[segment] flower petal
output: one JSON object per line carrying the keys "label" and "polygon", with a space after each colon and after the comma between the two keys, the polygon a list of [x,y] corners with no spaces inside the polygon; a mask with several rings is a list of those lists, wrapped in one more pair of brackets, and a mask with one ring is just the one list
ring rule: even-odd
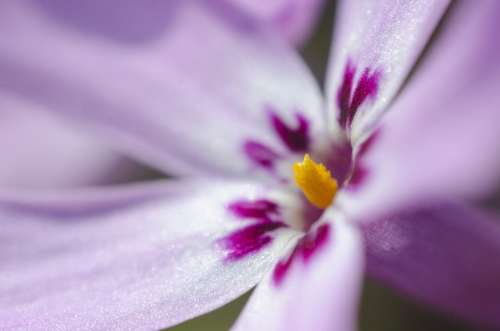
{"label": "flower petal", "polygon": [[299,45],[305,41],[312,31],[316,19],[318,19],[319,11],[323,4],[324,0],[281,0],[275,1],[257,0],[228,0],[240,6],[265,24],[270,24],[276,29],[288,40],[294,44]]}
{"label": "flower petal", "polygon": [[364,215],[373,213],[362,209],[375,210],[434,196],[457,196],[473,198],[490,193],[497,188],[500,177],[500,154],[498,150],[500,113],[497,108],[500,103],[500,46],[491,40],[496,40],[500,26],[498,18],[500,3],[494,0],[482,2],[481,6],[462,1],[452,8],[449,18],[413,78],[393,106],[393,110],[384,117],[379,134],[364,162],[371,174],[360,192],[353,197],[353,208]]}
{"label": "flower petal", "polygon": [[425,303],[434,305],[442,310],[489,326],[500,327],[500,286],[498,280],[500,276],[500,261],[496,258],[500,253],[500,225],[498,216],[488,215],[463,205],[448,203],[439,204],[435,202],[426,206],[394,212],[366,226],[365,233],[367,244],[367,270],[370,275],[413,296]]}
{"label": "flower petal", "polygon": [[[366,131],[387,107],[405,79],[431,35],[450,2],[446,0],[430,1],[421,0],[411,1],[380,1],[346,0],[340,1],[337,11],[337,21],[331,53],[327,82],[328,110],[333,122],[335,117],[340,118],[348,111],[353,118],[352,134],[355,140]],[[362,91],[368,92],[372,91],[361,99]],[[365,85],[362,81],[371,82]]]}
{"label": "flower petal", "polygon": [[108,197],[106,204],[115,203],[114,208],[104,208],[94,197],[88,198],[86,208],[78,208],[64,197],[62,206],[54,205],[54,201],[4,201],[0,205],[0,220],[2,227],[0,246],[0,329],[157,329],[175,324],[213,309],[231,300],[251,288],[272,266],[290,236],[290,231],[282,230],[272,243],[251,256],[229,263],[225,262],[223,253],[216,244],[216,240],[242,223],[231,218],[224,205],[236,196],[254,195],[259,189],[244,183],[201,182],[197,184],[185,183],[190,190],[181,190],[179,194],[153,186],[151,191],[120,193],[115,200]]}
{"label": "flower petal", "polygon": [[44,213],[77,216],[81,214],[90,214],[98,212],[111,211],[120,207],[126,207],[160,198],[181,197],[196,190],[200,184],[196,181],[154,180],[156,181],[132,183],[101,187],[72,188],[54,189],[19,189],[15,190],[7,189],[0,189],[0,206],[7,208],[29,210],[35,213],[39,212]]}
{"label": "flower petal", "polygon": [[40,106],[30,104],[25,100],[18,100],[12,96],[0,95],[0,149],[4,151],[0,157],[0,186],[14,189],[25,188],[58,188],[74,186],[102,185],[145,178],[147,169],[105,146],[94,139],[56,119],[40,110]]}
{"label": "flower petal", "polygon": [[[275,114],[290,127],[297,125],[297,116],[306,116],[310,135],[322,130],[322,107],[320,93],[311,74],[293,51],[263,32],[260,26],[219,1],[176,1],[140,3],[129,0],[113,7],[113,16],[101,23],[102,1],[79,3],[62,1],[18,3],[3,3],[0,12],[0,27],[4,34],[15,34],[17,38],[2,38],[0,42],[0,83],[4,89],[41,104],[54,113],[71,117],[101,130],[110,143],[159,168],[179,174],[212,171],[225,174],[239,174],[255,168],[244,149],[246,141],[256,139],[279,154],[289,151],[270,121],[270,113]],[[157,14],[164,11],[167,17]]]}
{"label": "flower petal", "polygon": [[252,295],[235,326],[234,330],[253,330],[257,329],[280,330],[356,330],[357,318],[357,306],[361,289],[363,269],[363,249],[358,230],[340,219],[332,219],[330,233],[323,247],[319,247],[308,260],[296,259],[292,262],[291,268],[282,283],[277,285],[275,281],[275,272],[271,274],[260,284]]}

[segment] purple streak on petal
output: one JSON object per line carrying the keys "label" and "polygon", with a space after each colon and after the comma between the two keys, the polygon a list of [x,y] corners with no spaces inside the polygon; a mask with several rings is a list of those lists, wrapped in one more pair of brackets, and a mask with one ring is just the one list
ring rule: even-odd
{"label": "purple streak on petal", "polygon": [[243,150],[247,157],[251,160],[256,164],[268,170],[272,170],[274,166],[274,162],[279,159],[279,155],[267,146],[259,142],[252,140],[247,140],[243,146]]}
{"label": "purple streak on petal", "polygon": [[330,226],[328,223],[324,223],[317,228],[314,234],[310,232],[303,237],[297,244],[291,254],[284,260],[278,262],[273,272],[273,280],[275,285],[279,286],[282,282],[290,267],[294,260],[300,256],[304,263],[308,263],[315,252],[326,243],[330,236]]}
{"label": "purple streak on petal", "polygon": [[309,136],[309,122],[302,114],[298,113],[295,114],[297,124],[298,125],[294,128],[289,127],[276,113],[271,110],[269,114],[272,126],[277,134],[290,151],[295,152],[304,152],[308,150],[309,145],[310,141]]}
{"label": "purple streak on petal", "polygon": [[283,260],[279,261],[276,265],[273,272],[273,281],[276,286],[279,286],[282,282],[285,276],[288,271],[292,261],[291,257],[295,254],[295,250],[294,250],[291,255],[288,259],[283,261]]}
{"label": "purple streak on petal", "polygon": [[248,200],[239,200],[231,202],[228,206],[229,211],[230,211],[235,215],[243,219],[258,219],[262,221],[268,221],[275,220],[279,215],[279,206],[275,202],[265,199],[259,199],[254,201]]}
{"label": "purple streak on petal", "polygon": [[305,238],[300,244],[302,253],[303,261],[308,262],[315,252],[326,243],[327,238],[328,239],[330,231],[330,225],[325,223],[318,227],[316,232],[315,237],[307,236]]}
{"label": "purple streak on petal", "polygon": [[349,109],[353,80],[356,70],[355,66],[352,64],[351,60],[348,60],[344,70],[343,80],[341,85],[337,92],[337,104],[340,111],[339,121],[342,127],[346,127],[348,117]]}
{"label": "purple streak on petal", "polygon": [[[271,106],[266,106],[269,116],[271,124],[276,134],[287,148],[293,152],[306,152],[310,144],[309,131],[309,123],[306,117],[300,113],[296,113],[295,116],[297,123],[296,127],[289,127],[273,109]],[[273,170],[275,161],[279,159],[280,155],[264,144],[255,140],[249,139],[244,142],[243,149],[248,158],[258,165],[268,170]]]}
{"label": "purple streak on petal", "polygon": [[353,119],[359,107],[369,98],[374,98],[378,91],[379,82],[381,75],[381,71],[379,70],[372,71],[366,67],[358,82],[353,92],[353,80],[356,73],[357,69],[350,59],[346,62],[342,83],[337,92],[337,104],[340,112],[338,121],[339,120],[341,127],[346,128],[351,125]]}
{"label": "purple streak on petal", "polygon": [[378,91],[378,85],[381,75],[380,71],[375,71],[370,73],[369,68],[366,68],[361,77],[354,92],[351,103],[349,109],[349,115],[347,125],[350,125],[360,105],[368,98],[374,98]]}
{"label": "purple streak on petal", "polygon": [[270,244],[273,238],[269,233],[279,228],[286,227],[285,223],[277,222],[261,221],[234,231],[227,236],[219,240],[218,242],[226,252],[225,260],[229,262],[237,261],[249,255],[257,252],[269,244]]}

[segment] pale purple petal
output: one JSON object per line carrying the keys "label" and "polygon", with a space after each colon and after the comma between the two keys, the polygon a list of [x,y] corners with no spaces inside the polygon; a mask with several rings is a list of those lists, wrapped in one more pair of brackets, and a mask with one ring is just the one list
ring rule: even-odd
{"label": "pale purple petal", "polygon": [[0,206],[17,209],[20,208],[31,211],[44,213],[48,212],[63,215],[68,215],[77,216],[81,214],[87,214],[111,210],[121,207],[126,207],[160,198],[180,197],[185,196],[196,190],[200,184],[198,181],[184,180],[156,180],[148,182],[140,182],[106,186],[100,187],[45,189],[19,189],[13,190],[8,188],[0,189]]}
{"label": "pale purple petal", "polygon": [[[322,227],[328,226],[328,233],[321,237],[317,234],[308,234],[317,239],[310,242],[296,252],[287,272],[281,280],[277,282],[276,269],[255,290],[235,326],[234,330],[254,330],[258,329],[273,330],[356,330],[357,320],[358,303],[362,281],[363,267],[363,249],[360,236],[357,229],[346,223],[341,219],[332,218],[331,222],[318,226],[318,233]],[[317,238],[323,238],[318,243]]]}
{"label": "pale purple petal", "polygon": [[452,8],[449,18],[410,82],[381,123],[378,136],[364,162],[371,174],[366,180],[359,193],[353,196],[353,212],[370,213],[374,210],[433,196],[457,196],[476,197],[496,190],[500,176],[500,155],[498,151],[500,114],[500,44],[492,41],[498,40],[500,3],[494,0],[482,2],[480,7],[468,2],[461,2]]}
{"label": "pale purple petal", "polygon": [[[175,324],[213,309],[235,298],[255,285],[272,267],[293,232],[282,229],[273,242],[257,252],[237,261],[224,261],[224,252],[217,246],[217,240],[242,224],[226,210],[225,205],[234,198],[257,194],[260,190],[249,184],[233,183],[201,182],[196,185],[186,182],[187,190],[178,183],[175,189],[153,186],[151,191],[121,193],[112,198],[103,194],[106,204],[100,204],[93,194],[78,198],[85,204],[85,208],[78,208],[73,198],[62,198],[62,206],[57,206],[52,199],[39,198],[2,200],[0,204],[0,220],[2,227],[0,247],[0,328],[40,330],[55,329],[158,329]],[[105,207],[114,201],[114,209]]]}
{"label": "pale purple petal", "polygon": [[484,325],[496,328],[500,328],[500,261],[497,257],[500,253],[500,217],[496,215],[488,215],[462,205],[447,203],[440,204],[435,202],[425,206],[393,212],[382,217],[376,222],[368,224],[364,230],[367,243],[367,268],[368,274],[410,295],[423,303],[430,304],[441,310]]}
{"label": "pale purple petal", "polygon": [[279,0],[275,1],[261,0],[227,0],[236,4],[259,20],[264,24],[269,24],[275,28],[278,32],[293,44],[299,45],[304,42],[310,34],[319,15],[319,11],[322,7],[324,0]]}
{"label": "pale purple petal", "polygon": [[291,128],[295,127],[297,114],[305,116],[310,124],[309,135],[313,137],[323,130],[321,94],[311,74],[292,49],[270,37],[255,22],[233,10],[233,6],[215,1],[191,1],[143,2],[127,1],[113,7],[112,19],[101,21],[101,1],[75,2],[57,1],[3,2],[0,11],[0,28],[3,33],[17,36],[0,40],[0,83],[2,88],[41,104],[54,113],[75,118],[81,123],[100,130],[107,142],[159,168],[179,174],[210,171],[226,174],[241,174],[255,168],[244,149],[245,142],[256,139],[280,155],[290,151],[275,131],[269,118],[271,113],[277,114]]}
{"label": "pale purple petal", "polygon": [[[336,21],[327,81],[328,113],[332,122],[341,117],[342,113],[349,112],[354,119],[352,125],[353,137],[358,138],[387,107],[405,79],[426,44],[448,5],[448,0],[427,1],[423,0],[411,1],[385,1],[344,0],[339,2],[336,17]],[[345,107],[346,103],[355,103],[355,91],[358,86],[359,91],[365,90],[366,94],[357,106]],[[352,79],[352,93],[347,93],[345,82]],[[363,78],[366,74],[374,76],[369,84],[363,84]],[[339,96],[341,90],[343,90],[343,96]]]}
{"label": "pale purple petal", "polygon": [[18,100],[12,96],[1,95],[0,100],[0,149],[2,153],[0,157],[0,186],[4,188],[55,188],[109,184],[119,182],[137,180],[144,177],[146,173],[146,169],[109,148],[94,138],[44,113],[39,106],[30,104],[27,100]]}

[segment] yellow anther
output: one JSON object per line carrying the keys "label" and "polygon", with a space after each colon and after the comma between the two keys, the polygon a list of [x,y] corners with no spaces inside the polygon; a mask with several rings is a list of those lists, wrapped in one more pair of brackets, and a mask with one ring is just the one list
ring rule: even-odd
{"label": "yellow anther", "polygon": [[337,182],[323,164],[314,162],[307,153],[306,153],[302,162],[297,162],[293,165],[293,169],[295,181],[298,186],[303,192],[307,199],[315,206],[322,209],[327,208],[332,202],[337,190]]}

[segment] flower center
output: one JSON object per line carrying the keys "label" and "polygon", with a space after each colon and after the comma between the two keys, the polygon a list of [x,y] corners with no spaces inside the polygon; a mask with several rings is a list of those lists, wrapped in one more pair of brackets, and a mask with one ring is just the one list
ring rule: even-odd
{"label": "flower center", "polygon": [[321,209],[324,209],[331,205],[337,191],[338,185],[336,180],[331,175],[325,166],[312,160],[308,154],[305,154],[303,162],[296,162],[293,166],[294,179],[297,185],[303,192],[308,201],[315,206]]}

